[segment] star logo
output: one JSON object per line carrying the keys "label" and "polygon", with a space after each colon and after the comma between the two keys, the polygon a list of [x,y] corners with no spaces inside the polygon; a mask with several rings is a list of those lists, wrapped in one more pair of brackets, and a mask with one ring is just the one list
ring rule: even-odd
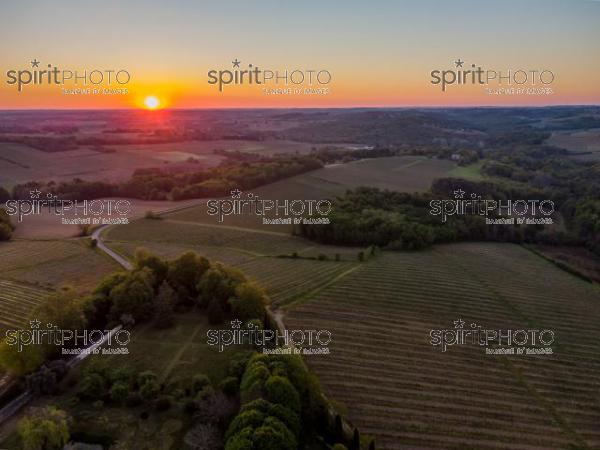
{"label": "star logo", "polygon": [[231,197],[235,199],[239,199],[241,197],[242,191],[238,190],[240,189],[236,189],[231,191],[230,190]]}
{"label": "star logo", "polygon": [[30,192],[30,197],[33,199],[35,199],[39,198],[42,192],[40,191],[36,188],[35,190],[31,191]]}
{"label": "star logo", "polygon": [[241,61],[240,61],[236,58],[232,63],[233,67],[235,67],[239,68],[240,66]]}
{"label": "star logo", "polygon": [[30,322],[30,327],[33,329],[38,329],[40,326],[41,322],[39,320],[35,319],[31,321]]}
{"label": "star logo", "polygon": [[234,329],[240,329],[242,324],[242,322],[240,320],[236,319],[232,321],[231,322],[231,327]]}
{"label": "star logo", "polygon": [[462,199],[464,197],[465,191],[461,190],[463,189],[459,189],[454,191],[454,197],[457,199]]}
{"label": "star logo", "polygon": [[31,61],[31,66],[37,68],[41,62],[36,59],[35,59]]}
{"label": "star logo", "polygon": [[459,57],[459,59],[455,61],[455,66],[457,67],[461,67],[462,69],[464,62],[465,61],[462,61]]}
{"label": "star logo", "polygon": [[454,327],[457,328],[463,328],[465,322],[461,319],[457,319],[459,320],[454,321]]}

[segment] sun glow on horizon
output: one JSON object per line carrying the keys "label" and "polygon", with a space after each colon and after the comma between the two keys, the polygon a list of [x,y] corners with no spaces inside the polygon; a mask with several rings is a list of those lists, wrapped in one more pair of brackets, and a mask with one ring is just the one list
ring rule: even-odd
{"label": "sun glow on horizon", "polygon": [[154,110],[158,108],[161,104],[160,100],[155,96],[150,95],[152,96],[149,96],[145,97],[144,102],[145,107],[150,110]]}

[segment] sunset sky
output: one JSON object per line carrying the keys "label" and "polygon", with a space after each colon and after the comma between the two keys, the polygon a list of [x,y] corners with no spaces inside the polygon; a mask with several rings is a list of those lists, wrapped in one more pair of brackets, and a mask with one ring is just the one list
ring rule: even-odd
{"label": "sunset sky", "polygon": [[[0,3],[0,109],[25,108],[143,108],[149,96],[155,96],[161,107],[184,108],[243,107],[314,107],[379,106],[599,104],[600,96],[600,2],[572,0],[506,1],[502,2],[461,0],[443,1],[260,1],[115,1],[43,1],[23,0]],[[492,70],[551,70],[555,77],[552,95],[488,95],[482,86],[450,86],[445,93],[430,83],[432,70],[454,69],[456,59]],[[329,95],[265,95],[259,85],[227,86],[222,93],[207,81],[208,70],[230,70],[236,58],[244,69],[249,64],[271,70],[328,70],[332,76]],[[7,71],[32,70],[31,60],[40,61],[40,70],[48,64],[67,70],[124,69],[132,75],[126,95],[65,95],[57,85],[26,85],[19,94],[16,86],[7,84]]]}

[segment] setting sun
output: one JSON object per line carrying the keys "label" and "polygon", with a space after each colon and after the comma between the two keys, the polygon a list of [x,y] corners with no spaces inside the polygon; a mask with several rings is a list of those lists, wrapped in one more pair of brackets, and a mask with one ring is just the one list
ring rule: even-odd
{"label": "setting sun", "polygon": [[150,110],[156,109],[159,107],[160,103],[159,99],[157,97],[153,96],[147,96],[144,100],[144,105],[145,105],[147,109],[152,109]]}

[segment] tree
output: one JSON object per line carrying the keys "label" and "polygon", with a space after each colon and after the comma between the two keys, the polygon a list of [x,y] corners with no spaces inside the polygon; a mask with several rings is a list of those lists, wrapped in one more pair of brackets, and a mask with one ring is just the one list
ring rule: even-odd
{"label": "tree", "polygon": [[346,446],[345,445],[340,443],[336,443],[333,447],[332,450],[348,450]]}
{"label": "tree", "polygon": [[110,294],[112,305],[110,314],[113,320],[119,320],[120,317],[126,314],[131,314],[136,321],[146,319],[150,317],[152,312],[154,294],[153,283],[154,282],[152,272],[147,268],[129,273],[125,279],[111,289]]}
{"label": "tree", "polygon": [[160,390],[158,383],[154,380],[147,380],[140,388],[140,394],[142,398],[146,401],[152,400],[156,398]]}
{"label": "tree", "polygon": [[0,241],[7,241],[11,239],[12,235],[12,228],[7,224],[6,223],[0,222]]}
{"label": "tree", "polygon": [[159,288],[158,293],[154,301],[155,305],[154,310],[156,327],[161,328],[166,328],[172,326],[174,321],[174,310],[177,298],[175,291],[172,288],[166,281],[163,281]]}
{"label": "tree", "polygon": [[11,199],[10,193],[3,187],[0,187],[0,203],[4,203],[9,200]]}
{"label": "tree", "polygon": [[119,382],[114,383],[110,390],[110,398],[114,403],[118,404],[122,404],[126,401],[129,394],[129,387],[126,383],[122,381],[117,381]]}
{"label": "tree", "polygon": [[138,269],[142,269],[146,268],[150,269],[154,276],[154,280],[157,286],[161,286],[164,280],[166,279],[169,268],[167,263],[157,256],[153,254],[148,250],[144,248],[138,248],[135,252],[135,258],[134,256],[135,266]]}
{"label": "tree", "polygon": [[101,374],[97,373],[88,373],[83,379],[78,393],[81,398],[87,400],[101,400],[105,397],[107,388],[105,380]]}
{"label": "tree", "polygon": [[209,305],[211,300],[216,299],[220,304],[225,311],[230,305],[226,302],[235,294],[235,290],[238,285],[246,281],[245,277],[241,271],[230,267],[226,267],[219,263],[216,263],[207,270],[199,281],[197,288],[199,292],[199,302],[200,306],[205,307]]}
{"label": "tree", "polygon": [[208,320],[209,324],[214,325],[221,325],[224,321],[224,313],[219,300],[214,298],[210,300],[207,312]]}
{"label": "tree", "polygon": [[34,371],[45,361],[46,355],[44,347],[37,345],[32,345],[24,346],[20,351],[17,345],[9,345],[8,338],[4,342],[0,342],[0,366],[15,376],[21,376]]}
{"label": "tree", "polygon": [[345,440],[346,438],[343,423],[342,417],[338,414],[337,413],[335,417],[334,428],[335,436],[340,439]]}
{"label": "tree", "polygon": [[352,441],[350,448],[350,450],[360,450],[360,434],[358,429],[354,428],[353,436]]}
{"label": "tree", "polygon": [[245,322],[255,319],[263,320],[265,313],[265,305],[267,302],[267,297],[262,288],[255,283],[251,282],[245,282],[238,285],[235,289],[235,297],[232,297],[229,301],[231,305],[233,316],[240,320]]}
{"label": "tree", "polygon": [[74,288],[68,287],[47,298],[47,300],[33,311],[32,316],[45,324],[49,323],[63,330],[72,330],[72,331],[85,329],[87,322],[82,307],[82,302]]}
{"label": "tree", "polygon": [[179,299],[181,303],[190,300],[182,296],[188,294],[194,300],[198,294],[197,286],[199,281],[210,266],[209,261],[205,258],[200,256],[193,252],[186,252],[175,260],[169,263],[167,278],[170,284],[177,292],[182,294]]}
{"label": "tree", "polygon": [[271,376],[266,380],[264,387],[266,400],[274,404],[280,404],[287,407],[296,413],[300,413],[300,399],[298,393],[287,377],[279,376]]}
{"label": "tree", "polygon": [[24,450],[61,450],[68,442],[70,437],[69,428],[69,423],[70,419],[65,412],[51,406],[41,409],[36,409],[33,413],[22,419],[19,424],[18,429],[22,444]]}

